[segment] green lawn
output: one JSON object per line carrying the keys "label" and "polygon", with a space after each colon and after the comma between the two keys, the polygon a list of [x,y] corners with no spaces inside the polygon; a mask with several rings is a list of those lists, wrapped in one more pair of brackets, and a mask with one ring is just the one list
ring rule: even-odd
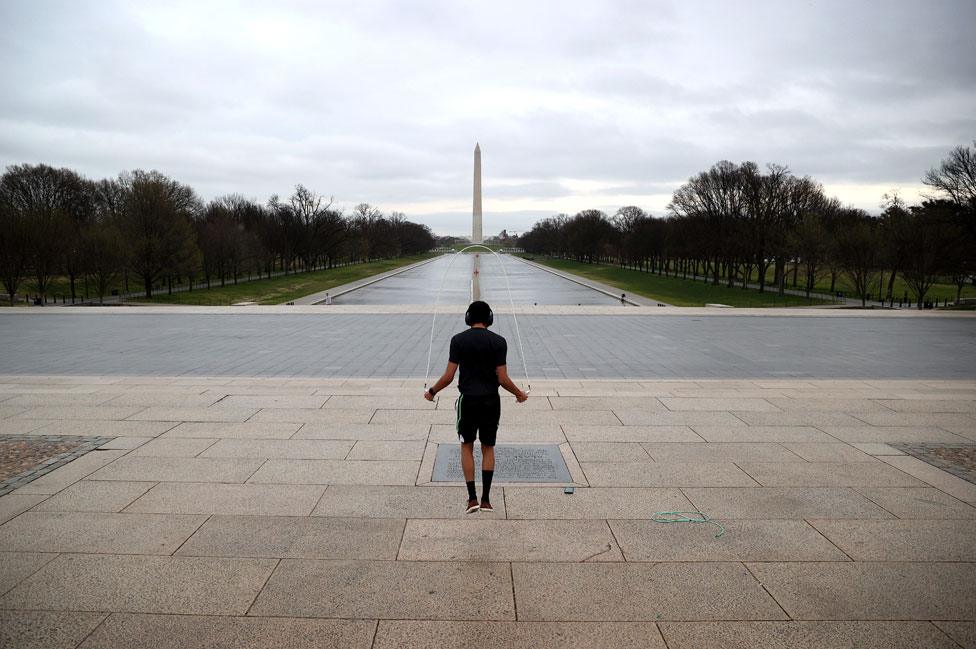
{"label": "green lawn", "polygon": [[[926,296],[927,301],[937,299],[941,301],[947,298],[952,302],[956,297],[956,286],[947,280],[940,283],[933,284]],[[840,291],[849,297],[855,297],[855,291],[848,277],[843,272],[837,275],[835,291]],[[913,294],[899,273],[895,280],[892,293],[896,301],[907,293],[912,300]],[[814,289],[815,292],[829,293],[830,285],[830,279],[829,275],[817,277]],[[962,290],[962,297],[976,297],[976,288],[967,283]],[[796,290],[802,290],[805,281],[803,264],[799,268],[798,280],[800,287]],[[786,288],[792,288],[792,265],[788,266]],[[885,271],[883,280],[882,293],[886,293],[889,273]],[[771,267],[767,273],[767,281],[772,283],[775,270]],[[877,300],[878,290],[877,280],[872,287],[872,294]],[[758,282],[758,276],[754,272],[754,281]]]}
{"label": "green lawn", "polygon": [[330,269],[241,283],[237,285],[217,286],[210,289],[196,289],[191,292],[183,292],[166,295],[165,290],[151,299],[133,298],[134,302],[198,305],[227,305],[240,302],[255,302],[261,304],[282,304],[301,297],[385,272],[432,257],[433,252],[420,255],[385,260]]}
{"label": "green lawn", "polygon": [[824,301],[789,295],[781,297],[772,292],[760,293],[754,289],[728,288],[724,285],[714,286],[701,281],[662,276],[608,265],[589,264],[568,260],[535,256],[534,261],[556,269],[565,271],[619,288],[621,292],[630,293],[678,306],[702,306],[707,303],[718,303],[738,307],[770,307],[822,305]]}

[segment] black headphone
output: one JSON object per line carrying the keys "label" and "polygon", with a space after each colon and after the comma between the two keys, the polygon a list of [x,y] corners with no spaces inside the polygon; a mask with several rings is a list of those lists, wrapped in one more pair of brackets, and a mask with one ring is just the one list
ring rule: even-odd
{"label": "black headphone", "polygon": [[[476,323],[482,321],[479,319],[477,320],[473,319],[470,308],[479,302],[474,302],[469,307],[465,314],[464,319],[466,326],[472,326]],[[483,304],[487,310],[487,315],[483,323],[486,327],[490,327],[493,323],[493,313],[489,305],[483,301],[479,304]]]}

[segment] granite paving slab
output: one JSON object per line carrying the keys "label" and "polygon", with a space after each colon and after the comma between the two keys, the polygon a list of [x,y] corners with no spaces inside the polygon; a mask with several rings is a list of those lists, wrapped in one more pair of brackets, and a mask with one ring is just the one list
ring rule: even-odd
{"label": "granite paving slab", "polygon": [[976,520],[868,520],[850,521],[809,519],[809,523],[834,544],[856,561],[915,561],[976,562]]}
{"label": "granite paving slab", "polygon": [[925,486],[921,481],[903,472],[881,463],[827,463],[794,463],[788,464],[744,462],[738,465],[763,486],[827,487],[832,486],[865,487],[876,486],[904,487]]}
{"label": "granite paving slab", "polygon": [[937,488],[954,497],[976,505],[976,485],[956,476],[952,475],[917,458],[905,455],[907,456],[882,456],[878,458],[884,462],[928,484]]}
{"label": "granite paving slab", "polygon": [[80,480],[35,506],[32,511],[61,512],[119,512],[154,486],[156,482],[138,482]]}
{"label": "granite paving slab", "polygon": [[179,549],[178,555],[326,559],[395,559],[404,529],[404,519],[299,517],[289,516],[236,516],[214,515]]}
{"label": "granite paving slab", "polygon": [[314,620],[310,619],[180,615],[160,615],[113,613],[78,649],[126,649],[145,646],[149,639],[166,642],[155,646],[183,649],[239,649],[243,647],[259,647],[263,649],[370,649],[376,622],[368,620]]}
{"label": "granite paving slab", "polygon": [[208,407],[221,400],[226,395],[222,394],[191,394],[179,392],[159,391],[141,391],[137,392],[129,392],[115,396],[103,403],[112,406],[160,406],[186,408]]}
{"label": "granite paving slab", "polygon": [[637,410],[649,412],[662,412],[668,410],[655,396],[625,397],[573,397],[559,396],[557,397],[549,397],[548,400],[553,410]]}
{"label": "granite paving slab", "polygon": [[786,563],[747,563],[749,569],[792,618],[798,620],[838,620],[851,619],[874,620],[976,620],[976,563],[931,563],[884,562]]}
{"label": "granite paving slab", "polygon": [[879,400],[878,403],[896,412],[917,413],[965,413],[972,414],[976,413],[976,401],[971,398],[941,399],[936,398],[920,399],[887,399]]}
{"label": "granite paving slab", "polygon": [[706,441],[687,426],[636,426],[632,425],[622,426],[587,426],[565,425],[563,428],[566,438],[572,443],[584,441],[591,442],[701,442]]}
{"label": "granite paving slab", "polygon": [[874,457],[846,443],[783,443],[782,445],[805,460],[811,462],[843,463],[862,462],[877,462]]}
{"label": "granite paving slab", "polygon": [[420,463],[415,461],[333,460],[307,460],[269,459],[261,467],[247,482],[252,483],[301,484],[320,484],[324,485],[349,484],[414,485],[416,481]]}
{"label": "granite paving slab", "polygon": [[648,412],[641,410],[627,410],[619,409],[613,411],[623,424],[629,426],[697,426],[701,425],[712,426],[745,426],[746,422],[729,412],[695,411]]}
{"label": "granite paving slab", "polygon": [[[877,400],[850,398],[828,398],[809,396],[803,397],[771,398],[767,400],[776,407],[787,412],[800,410],[805,411],[832,411],[854,413],[889,413],[893,410]],[[732,410],[745,410],[743,409],[729,408]]]}
{"label": "granite paving slab", "polygon": [[206,520],[206,516],[81,512],[40,512],[28,511],[0,526],[0,551],[71,552],[109,554],[151,554],[170,555]]}
{"label": "granite paving slab", "polygon": [[[79,393],[64,392],[60,393],[38,393],[12,394],[0,400],[0,405],[5,411],[12,407],[18,407],[24,410],[34,407],[59,407],[82,406],[95,406],[104,404],[120,396],[120,392],[99,392]],[[140,405],[142,404],[110,403],[109,405]]]}
{"label": "granite paving slab", "polygon": [[783,611],[741,563],[618,563],[596,564],[568,563],[514,563],[512,567],[519,619],[546,621],[572,620],[577,621],[616,621],[786,619]]}
{"label": "granite paving slab", "polygon": [[678,488],[577,488],[573,494],[565,494],[562,488],[544,487],[505,487],[503,491],[508,519],[597,519],[620,518],[649,518],[659,511],[686,511],[692,508],[691,504]]}
{"label": "granite paving slab", "polygon": [[[29,408],[16,414],[13,418],[32,420],[42,419],[55,420],[124,420],[143,411],[144,407],[100,406],[68,406],[44,406]],[[172,421],[161,418],[158,421]]]}
{"label": "granite paving slab", "polygon": [[47,498],[47,494],[30,494],[20,493],[19,489],[17,492],[0,496],[0,524],[5,522],[26,511]]}
{"label": "granite paving slab", "polygon": [[734,462],[748,461],[769,462],[793,462],[804,461],[800,457],[778,444],[770,443],[644,443],[643,447],[651,458],[657,462],[687,463]]}
{"label": "granite paving slab", "polygon": [[149,437],[125,437],[116,437],[111,439],[98,447],[99,449],[108,450],[130,450],[135,449],[155,438]]}
{"label": "granite paving slab", "polygon": [[218,439],[208,438],[189,438],[161,437],[150,441],[129,453],[129,457],[195,457],[216,443]]}
{"label": "granite paving slab", "polygon": [[928,426],[881,426],[862,425],[858,426],[823,426],[822,430],[837,440],[849,443],[919,443],[923,442],[966,443],[967,439],[938,427]]}
{"label": "granite paving slab", "polygon": [[759,488],[685,488],[681,490],[696,508],[714,518],[770,519],[775,518],[798,519],[811,517],[818,518],[851,518],[856,519],[893,518],[892,514],[851,488],[834,487],[763,487]]}
{"label": "granite paving slab", "polygon": [[102,613],[32,611],[0,611],[0,647],[15,649],[75,649],[107,616]]}
{"label": "granite paving slab", "polygon": [[345,424],[334,422],[314,422],[302,425],[299,431],[294,434],[294,439],[340,439],[363,440],[395,440],[402,441],[413,440],[418,441],[427,439],[431,426],[427,424],[405,424],[391,423],[385,424],[349,423]]}
{"label": "granite paving slab", "polygon": [[797,622],[742,622],[663,622],[659,625],[670,649],[814,649],[836,649],[840,647],[854,649],[956,649],[954,643],[929,622],[875,622],[853,621]]}
{"label": "granite paving slab", "polygon": [[405,647],[416,649],[442,649],[446,647],[477,648],[536,649],[602,649],[610,645],[617,649],[667,649],[654,623],[519,622],[470,622],[381,620],[377,629],[374,649],[391,649]]}
{"label": "granite paving slab", "polygon": [[415,561],[558,561],[623,561],[620,550],[605,521],[587,520],[484,520],[469,518],[462,520],[408,520],[398,556],[398,560]]}
{"label": "granite paving slab", "polygon": [[353,447],[353,442],[346,440],[298,440],[294,439],[284,440],[256,439],[222,439],[200,453],[200,457],[229,458],[273,458],[296,459],[344,459]]}
{"label": "granite paving slab", "polygon": [[609,520],[610,527],[627,561],[846,561],[850,559],[804,521],[779,519],[765,520],[731,519],[719,521],[727,532],[716,539],[719,530],[715,525],[666,524],[646,520]]}
{"label": "granite paving slab", "polygon": [[327,409],[368,409],[397,410],[401,409],[410,410],[433,410],[446,405],[447,409],[452,409],[456,394],[438,396],[435,402],[428,402],[422,397],[423,387],[418,385],[415,392],[409,395],[396,397],[375,395],[371,396],[360,396],[338,395],[331,396],[323,407]]}
{"label": "granite paving slab", "polygon": [[50,424],[51,420],[44,420],[0,419],[0,434],[5,435],[18,435],[30,433]]}
{"label": "granite paving slab", "polygon": [[[434,519],[439,518],[463,518],[471,516],[465,513],[467,496],[464,487],[438,487],[334,485],[328,487],[312,513],[313,516]],[[495,513],[478,512],[479,517],[505,518],[506,502],[504,497],[494,496]]]}
{"label": "granite paving slab", "polygon": [[861,487],[856,490],[899,518],[906,519],[969,519],[976,518],[976,507],[959,500],[933,487],[899,488],[873,488]]}
{"label": "granite paving slab", "polygon": [[122,555],[61,554],[0,599],[0,609],[76,610],[218,615],[243,615],[270,575],[276,563],[273,559],[169,557]]}
{"label": "granite paving slab", "polygon": [[[746,412],[750,411],[777,412],[782,409],[775,404],[773,399],[739,398],[711,398],[661,397],[660,401],[668,410],[675,411],[739,411]],[[783,401],[781,398],[775,401]]]}
{"label": "granite paving slab", "polygon": [[959,622],[941,621],[933,623],[945,633],[961,647],[964,649],[976,649],[976,622]]}
{"label": "granite paving slab", "polygon": [[757,482],[740,468],[731,462],[693,463],[671,464],[662,462],[644,462],[610,463],[582,462],[581,466],[591,487],[735,487],[758,486]]}
{"label": "granite paving slab", "polygon": [[232,422],[243,423],[256,414],[258,410],[254,408],[208,407],[176,407],[150,406],[127,418],[133,421],[166,421],[189,422]]}
{"label": "granite paving slab", "polygon": [[209,482],[242,483],[264,464],[264,460],[247,458],[194,458],[144,457],[124,456],[92,474],[90,479],[101,480],[181,482]]}
{"label": "granite paving slab", "polygon": [[0,595],[5,593],[27,578],[55,558],[58,554],[32,551],[19,552],[15,551],[0,551]]}
{"label": "granite paving slab", "polygon": [[836,443],[837,439],[816,428],[808,426],[708,426],[695,425],[691,429],[703,439],[711,443]]}
{"label": "granite paving slab", "polygon": [[[370,423],[376,413],[375,409],[310,409],[288,408],[265,408],[258,411],[249,421],[253,422],[315,424],[363,424]],[[406,423],[394,419],[389,423]],[[428,415],[429,413],[419,410],[421,414]],[[387,423],[379,420],[375,423]]]}
{"label": "granite paving slab", "polygon": [[961,413],[919,413],[885,412],[883,413],[867,413],[859,414],[858,417],[863,423],[874,426],[929,427],[933,426],[942,428],[958,434],[964,435],[976,433],[976,417]]}
{"label": "granite paving slab", "polygon": [[250,609],[250,615],[349,618],[471,620],[514,620],[515,614],[510,567],[504,563],[474,562],[341,561],[327,561],[284,559],[280,563]]}
{"label": "granite paving slab", "polygon": [[579,461],[586,462],[620,462],[651,461],[651,458],[641,445],[637,443],[585,442],[576,442],[571,445],[574,453]]}
{"label": "granite paving slab", "polygon": [[119,436],[146,437],[156,437],[177,426],[179,422],[175,421],[134,421],[128,420],[118,421],[96,420],[69,420],[50,421],[44,426],[31,432],[31,434],[56,435],[72,435],[114,437]]}
{"label": "granite paving slab", "polygon": [[238,423],[200,423],[188,422],[177,425],[163,435],[164,438],[244,439],[289,439],[301,428],[301,424],[295,423],[254,422]]}
{"label": "granite paving slab", "polygon": [[[773,412],[741,411],[734,413],[737,419],[751,426],[787,427],[804,426],[821,428],[825,426],[862,426],[866,423],[851,414],[829,410],[825,411],[807,411]],[[701,422],[707,424],[710,422]]]}
{"label": "granite paving slab", "polygon": [[215,407],[224,408],[242,408],[246,409],[253,408],[257,409],[268,408],[308,408],[315,409],[322,408],[329,398],[328,396],[315,396],[307,395],[303,396],[289,395],[229,395],[215,403]]}
{"label": "granite paving slab", "polygon": [[275,515],[290,516],[306,516],[310,514],[325,490],[325,486],[197,483],[187,482],[161,482],[126,508],[126,512],[189,514],[213,514],[267,516]]}
{"label": "granite paving slab", "polygon": [[349,452],[345,459],[354,460],[421,460],[426,446],[426,441],[402,441],[358,440]]}

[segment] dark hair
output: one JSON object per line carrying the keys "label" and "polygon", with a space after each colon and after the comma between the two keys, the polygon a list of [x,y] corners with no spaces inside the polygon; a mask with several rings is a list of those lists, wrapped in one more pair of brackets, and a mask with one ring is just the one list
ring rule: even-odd
{"label": "dark hair", "polygon": [[486,302],[478,300],[471,303],[467,311],[469,317],[467,318],[469,325],[479,323],[490,327],[492,316],[492,312],[490,307]]}

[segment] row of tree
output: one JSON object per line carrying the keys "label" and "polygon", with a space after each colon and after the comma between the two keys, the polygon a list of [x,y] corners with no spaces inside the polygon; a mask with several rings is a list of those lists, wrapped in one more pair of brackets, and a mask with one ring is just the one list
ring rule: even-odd
{"label": "row of tree", "polygon": [[882,214],[875,216],[827,196],[819,183],[808,177],[796,177],[785,167],[771,164],[763,171],[755,162],[735,163],[723,161],[693,177],[675,191],[666,216],[657,219],[637,206],[622,207],[612,217],[598,210],[585,210],[571,217],[564,214],[542,220],[518,240],[525,251],[599,263],[612,263],[667,275],[701,277],[745,288],[753,281],[765,292],[770,268],[774,287],[783,294],[791,269],[795,286],[800,269],[807,296],[821,279],[829,275],[832,294],[839,274],[845,273],[863,305],[886,270],[886,298],[891,300],[895,276],[902,276],[921,306],[931,285],[942,277],[957,284],[957,298],[966,282],[976,280],[976,148],[958,147],[937,168],[930,170],[922,180],[933,190],[933,197],[917,205],[908,206],[896,195],[885,195]]}
{"label": "row of tree", "polygon": [[78,297],[78,281],[82,278],[100,300],[130,272],[139,281],[147,297],[164,286],[171,290],[174,283],[201,281],[237,282],[242,275],[270,275],[425,252],[436,245],[429,227],[408,221],[401,212],[386,216],[366,202],[347,214],[300,184],[287,200],[273,195],[265,205],[235,194],[204,203],[192,188],[155,171],[133,171],[112,179],[89,181],[70,169],[27,164],[8,167],[0,180],[0,278],[12,304],[25,279],[33,279],[35,292],[43,299],[57,277],[67,277],[72,301]]}

